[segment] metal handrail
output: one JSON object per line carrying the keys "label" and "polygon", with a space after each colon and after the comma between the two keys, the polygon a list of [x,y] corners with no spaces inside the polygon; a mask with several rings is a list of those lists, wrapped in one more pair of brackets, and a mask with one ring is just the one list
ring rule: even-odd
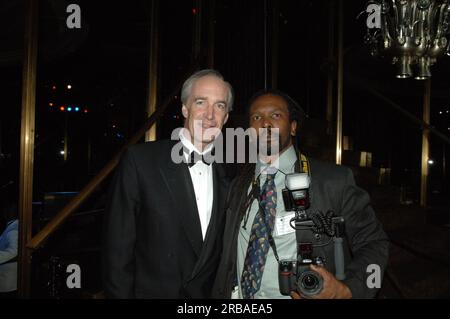
{"label": "metal handrail", "polygon": [[31,239],[26,246],[29,249],[34,250],[40,247],[49,236],[56,231],[67,218],[80,206],[109,175],[112,172],[119,162],[121,156],[129,146],[137,143],[144,135],[147,130],[151,128],[164,113],[166,109],[178,94],[185,79],[199,66],[199,62],[198,62],[193,64],[193,65],[171,93],[162,104],[160,108],[158,108],[149,116],[144,124],[139,131],[134,134],[128,141],[116,154],[102,169],[71,201],[50,220],[48,224],[33,237]]}

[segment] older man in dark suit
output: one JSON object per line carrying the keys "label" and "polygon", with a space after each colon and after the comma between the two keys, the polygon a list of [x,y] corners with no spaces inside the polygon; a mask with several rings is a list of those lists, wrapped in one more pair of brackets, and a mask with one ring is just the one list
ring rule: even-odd
{"label": "older man in dark suit", "polygon": [[[232,88],[216,70],[203,70],[194,74],[184,82],[181,95],[182,113],[185,118],[185,127],[178,133],[179,141],[166,140],[141,144],[129,148],[122,159],[112,184],[105,222],[105,237],[103,255],[104,287],[106,296],[116,298],[206,298],[210,295],[219,260],[224,221],[224,200],[228,184],[223,170],[218,163],[203,160],[212,150],[212,143],[227,120],[233,101]],[[183,155],[173,151],[174,147],[180,143]],[[178,154],[183,160],[173,157]]]}
{"label": "older man in dark suit", "polygon": [[[340,166],[307,158],[295,148],[292,141],[297,132],[297,128],[302,111],[296,102],[283,92],[273,90],[258,92],[250,102],[249,115],[249,123],[261,145],[267,145],[265,154],[260,155],[258,163],[247,166],[232,183],[227,204],[226,223],[223,242],[223,252],[212,295],[217,298],[242,298],[246,299],[263,298],[367,298],[374,297],[381,282],[388,257],[388,240],[370,205],[369,198],[366,192],[356,186],[350,169]],[[301,228],[297,231],[290,226],[291,219],[295,217],[295,213],[285,209],[282,192],[285,187],[285,175],[300,171],[310,174],[311,182],[309,189],[311,205],[306,211],[307,216],[323,216],[320,212],[326,213],[332,210],[338,219],[342,217],[345,221],[343,255],[345,273],[335,271],[335,250],[331,231],[309,228]],[[289,287],[287,295],[281,293],[279,282],[279,265],[281,260],[298,261],[297,255],[304,249],[310,251],[312,247],[313,253],[311,257],[321,257],[325,267],[311,265],[311,269],[316,272],[315,278],[323,278],[322,286],[311,281],[306,283],[317,290],[303,290],[301,294],[295,284]],[[337,268],[341,267],[343,263],[337,263]],[[302,272],[308,268],[301,268]]]}

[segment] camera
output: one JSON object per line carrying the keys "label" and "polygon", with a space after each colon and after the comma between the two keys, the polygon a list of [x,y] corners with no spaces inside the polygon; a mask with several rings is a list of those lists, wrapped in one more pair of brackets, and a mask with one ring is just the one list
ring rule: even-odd
{"label": "camera", "polygon": [[286,211],[303,211],[307,209],[310,205],[309,195],[310,177],[308,174],[302,173],[294,173],[286,175],[285,182],[286,188],[282,190],[283,199]]}
{"label": "camera", "polygon": [[280,260],[279,265],[279,283],[280,293],[283,295],[289,295],[293,291],[299,292],[302,296],[311,297],[320,293],[323,288],[323,279],[321,275],[308,267],[312,264],[317,265],[323,265],[323,259],[320,257],[312,257],[312,243],[301,243],[299,248],[300,252],[298,255],[298,260]]}

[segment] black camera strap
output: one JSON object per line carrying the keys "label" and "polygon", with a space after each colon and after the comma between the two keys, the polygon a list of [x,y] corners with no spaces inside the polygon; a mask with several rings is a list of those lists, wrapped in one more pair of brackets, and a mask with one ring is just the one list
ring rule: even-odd
{"label": "black camera strap", "polygon": [[[247,224],[250,213],[250,210],[253,202],[256,198],[257,199],[259,204],[260,202],[260,188],[259,175],[258,178],[255,178],[252,183],[252,187],[246,199],[244,209],[245,214],[244,215],[244,220],[243,229],[246,229]],[[259,209],[261,209],[260,206]]]}
{"label": "black camera strap", "polygon": [[279,263],[279,257],[277,251],[276,245],[275,244],[274,239],[271,233],[268,235],[269,243],[273,251],[275,257],[278,263]]}

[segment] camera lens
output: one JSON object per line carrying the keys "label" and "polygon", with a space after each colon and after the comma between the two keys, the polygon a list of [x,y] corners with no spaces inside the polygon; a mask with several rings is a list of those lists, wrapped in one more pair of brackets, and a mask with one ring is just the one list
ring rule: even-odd
{"label": "camera lens", "polygon": [[323,288],[323,279],[320,274],[314,271],[310,270],[306,270],[301,273],[298,279],[297,284],[297,289],[303,296],[310,297],[320,293]]}
{"label": "camera lens", "polygon": [[313,289],[318,283],[318,279],[316,277],[309,274],[303,278],[303,282],[302,283],[305,288],[309,289]]}

